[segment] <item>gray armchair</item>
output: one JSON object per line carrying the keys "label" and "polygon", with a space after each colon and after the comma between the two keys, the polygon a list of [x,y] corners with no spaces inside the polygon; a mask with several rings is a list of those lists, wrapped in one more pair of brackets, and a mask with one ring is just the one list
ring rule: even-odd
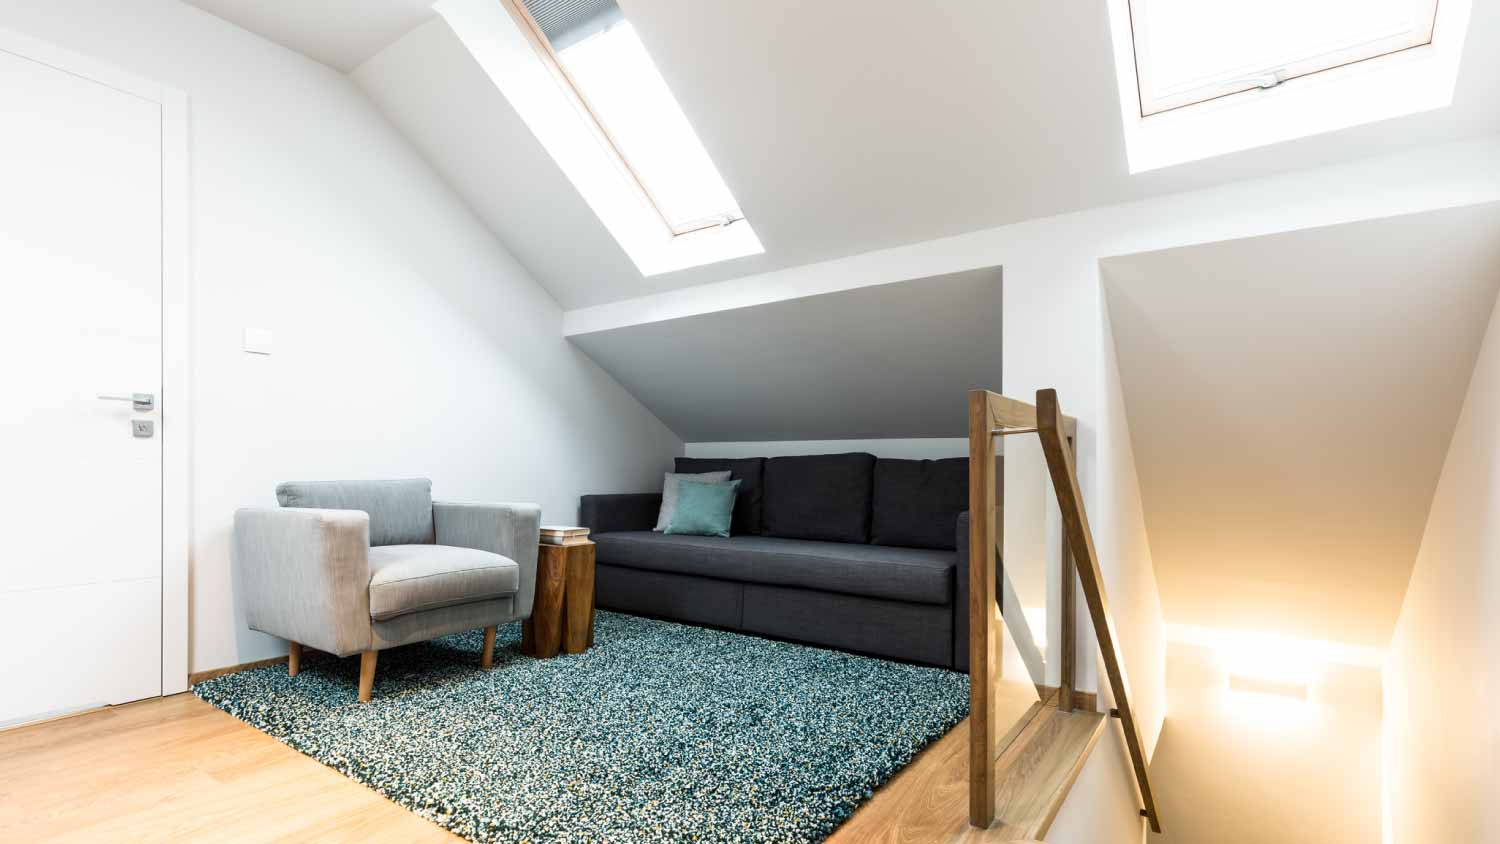
{"label": "gray armchair", "polygon": [[467,629],[485,628],[482,669],[491,667],[496,626],[529,617],[534,597],[541,508],[532,504],[463,504],[432,501],[430,480],[283,482],[276,488],[280,508],[243,508],[234,515],[233,556],[241,575],[249,627],[289,640],[289,674],[297,675],[303,645],[338,656],[361,654],[359,701],[370,700],[378,651]]}

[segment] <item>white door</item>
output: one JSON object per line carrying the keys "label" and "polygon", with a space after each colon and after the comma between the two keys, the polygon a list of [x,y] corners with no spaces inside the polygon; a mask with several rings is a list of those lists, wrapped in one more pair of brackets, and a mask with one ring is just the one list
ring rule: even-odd
{"label": "white door", "polygon": [[0,50],[0,379],[5,403],[0,413],[0,671],[0,725],[158,695],[162,688],[162,456],[160,436],[135,436],[136,420],[161,427],[160,412],[97,396],[150,393],[159,407],[162,361],[162,124],[159,104]]}

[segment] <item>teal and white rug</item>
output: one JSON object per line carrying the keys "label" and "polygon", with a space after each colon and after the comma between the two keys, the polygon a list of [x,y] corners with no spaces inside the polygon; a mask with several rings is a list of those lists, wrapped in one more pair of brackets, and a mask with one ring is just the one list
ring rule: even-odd
{"label": "teal and white rug", "polygon": [[482,634],[476,631],[381,653],[372,703],[356,704],[357,660],[311,656],[294,679],[280,665],[218,677],[193,687],[200,698],[468,839],[478,842],[638,844],[697,842],[788,844],[822,841],[882,784],[968,713],[968,677],[963,674],[601,611],[597,616],[595,646],[586,653],[539,661],[519,653],[520,624],[500,628],[493,671],[477,669]]}

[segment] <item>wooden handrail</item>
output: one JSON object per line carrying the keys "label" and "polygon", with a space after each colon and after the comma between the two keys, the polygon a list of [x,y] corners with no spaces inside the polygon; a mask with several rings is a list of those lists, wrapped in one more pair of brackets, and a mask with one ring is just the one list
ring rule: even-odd
{"label": "wooden handrail", "polygon": [[1072,454],[1065,441],[1066,422],[1060,411],[1056,390],[1046,389],[1037,392],[1037,427],[1060,509],[1068,545],[1077,564],[1077,570],[1112,690],[1147,818],[1154,833],[1162,831],[1159,814],[1152,789],[1142,741],[1130,699],[1129,686],[1115,628],[1104,589],[1104,583],[1078,482]]}
{"label": "wooden handrail", "polygon": [[[1076,569],[1104,659],[1150,828],[1159,833],[1161,824],[1130,699],[1127,681],[1076,474],[1076,420],[1061,414],[1055,390],[1038,391],[1036,406],[983,390],[973,390],[968,395],[970,462],[969,625],[970,683],[969,811],[971,825],[987,828],[996,820],[997,760],[1003,749],[999,743],[1016,738],[1015,726],[997,722],[996,685],[1001,675],[1000,632],[995,613],[1002,596],[997,593],[997,561],[1003,540],[1003,523],[996,520],[1004,505],[1004,478],[997,478],[995,437],[1036,433],[1042,445],[1063,523],[1061,628],[1060,687],[1053,698],[1032,670],[1043,700],[1040,705],[1066,714],[1074,709],[1074,676],[1077,654],[1074,619],[1073,574]],[[1019,618],[1006,626],[1026,624]]]}
{"label": "wooden handrail", "polygon": [[[996,577],[1004,527],[996,519],[1003,506],[1004,480],[997,475],[995,436],[1036,432],[1037,415],[1035,406],[982,389],[969,392],[970,494],[969,592],[970,718],[970,821],[973,826],[987,827],[994,821],[998,760],[1006,736],[1011,736],[1014,725],[999,718],[995,695],[1001,672],[1001,635],[995,612],[1007,610],[1018,640],[1030,639],[1014,595],[1006,608],[998,587],[1004,576]],[[1028,659],[1028,670],[1044,703],[1068,713],[1074,708],[1074,661],[1073,589],[1063,589],[1062,594],[1061,678],[1059,688],[1047,688]],[[1063,577],[1071,583],[1071,555],[1064,548]],[[1063,424],[1071,434],[1077,421],[1065,417]],[[1028,655],[1024,641],[1017,641],[1024,660]]]}

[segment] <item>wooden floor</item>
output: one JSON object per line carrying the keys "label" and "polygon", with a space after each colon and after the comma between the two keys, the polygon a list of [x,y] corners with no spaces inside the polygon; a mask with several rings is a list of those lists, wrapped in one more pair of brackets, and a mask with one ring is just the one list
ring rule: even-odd
{"label": "wooden floor", "polygon": [[[186,693],[0,732],[0,840],[41,844],[55,842],[287,842],[420,844],[464,841],[387,799]],[[1016,836],[1008,829],[973,830],[967,826],[967,720],[928,749],[880,791],[829,839],[830,844],[939,844],[1007,842]]]}

